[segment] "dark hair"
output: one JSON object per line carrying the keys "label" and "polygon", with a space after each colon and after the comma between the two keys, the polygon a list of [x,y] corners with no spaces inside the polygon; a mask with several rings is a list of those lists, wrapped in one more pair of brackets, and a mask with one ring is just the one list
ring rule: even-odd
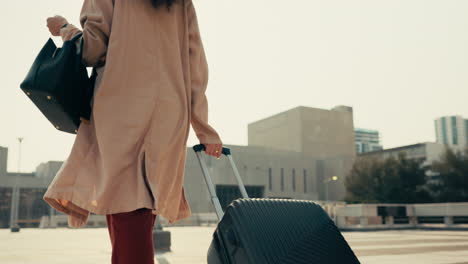
{"label": "dark hair", "polygon": [[169,10],[172,5],[175,1],[176,0],[151,0],[152,3],[155,8],[159,8],[158,7],[165,2],[167,9]]}

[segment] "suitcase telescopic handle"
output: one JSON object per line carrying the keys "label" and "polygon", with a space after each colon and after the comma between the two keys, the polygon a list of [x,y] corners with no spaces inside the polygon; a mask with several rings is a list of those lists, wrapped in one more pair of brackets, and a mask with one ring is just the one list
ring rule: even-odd
{"label": "suitcase telescopic handle", "polygon": [[[213,204],[219,221],[222,219],[224,213],[221,206],[213,183],[204,159],[202,156],[202,151],[206,150],[205,145],[199,144],[192,147],[196,154],[204,176],[211,198]],[[222,150],[222,154],[226,156],[230,162],[232,168],[234,172],[239,188],[241,194],[243,198],[249,198],[237,168],[233,159],[229,148],[224,148],[223,146]]]}

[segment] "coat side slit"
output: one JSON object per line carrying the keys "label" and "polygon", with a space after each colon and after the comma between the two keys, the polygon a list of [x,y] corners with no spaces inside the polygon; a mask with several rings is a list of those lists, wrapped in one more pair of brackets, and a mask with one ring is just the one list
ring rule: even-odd
{"label": "coat side slit", "polygon": [[145,152],[143,152],[142,165],[142,172],[145,184],[151,196],[153,203],[153,210],[154,208],[155,198],[150,185],[149,182],[147,175],[146,166],[146,157]]}

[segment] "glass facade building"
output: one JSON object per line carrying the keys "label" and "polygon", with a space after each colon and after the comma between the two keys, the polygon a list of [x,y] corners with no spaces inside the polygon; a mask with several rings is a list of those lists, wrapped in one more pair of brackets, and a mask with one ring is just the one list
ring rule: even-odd
{"label": "glass facade building", "polygon": [[436,139],[437,143],[444,144],[453,147],[458,147],[462,148],[468,146],[468,120],[460,116],[445,116],[439,118],[435,120],[435,125]]}
{"label": "glass facade building", "polygon": [[360,154],[363,153],[381,150],[383,149],[382,145],[380,145],[380,136],[378,131],[365,129],[356,128],[355,131],[355,141],[356,153]]}

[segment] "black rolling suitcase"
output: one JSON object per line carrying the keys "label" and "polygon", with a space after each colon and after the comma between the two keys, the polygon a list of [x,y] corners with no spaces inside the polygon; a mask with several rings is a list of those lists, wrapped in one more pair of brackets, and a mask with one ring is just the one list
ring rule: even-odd
{"label": "black rolling suitcase", "polygon": [[201,154],[204,149],[204,145],[197,145],[193,147],[198,159],[218,217],[220,221],[213,235],[213,240],[208,251],[208,264],[302,264],[310,263],[323,264],[349,264],[360,263],[355,255],[331,219],[321,207],[313,202],[304,200],[249,198],[228,148],[223,148],[223,154],[228,157],[237,180],[243,198],[238,199],[232,202],[223,213],[206,165]]}

